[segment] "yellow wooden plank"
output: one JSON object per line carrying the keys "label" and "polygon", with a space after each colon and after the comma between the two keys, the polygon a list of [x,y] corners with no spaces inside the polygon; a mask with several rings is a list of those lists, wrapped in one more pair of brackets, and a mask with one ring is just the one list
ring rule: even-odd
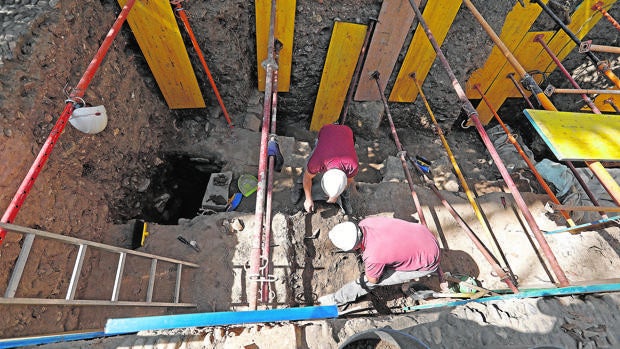
{"label": "yellow wooden plank", "polygon": [[614,115],[566,112],[526,109],[525,114],[536,130],[559,160],[595,160],[616,161],[620,160],[620,143],[616,140],[620,139],[620,118]]}
{"label": "yellow wooden plank", "polygon": [[[204,108],[205,104],[175,17],[169,1],[159,1],[137,0],[127,18],[130,27],[168,105],[172,109],[195,108]],[[121,7],[125,5],[126,0],[117,0]]]}
{"label": "yellow wooden plank", "polygon": [[[381,94],[384,90],[393,70],[399,54],[402,48],[414,18],[414,12],[408,0],[384,0],[382,6],[379,16],[361,73],[354,99],[358,101],[373,101],[381,99],[375,80],[370,78],[371,74],[376,71],[380,73],[380,78]],[[421,0],[415,0],[418,6]]]}
{"label": "yellow wooden plank", "polygon": [[[278,0],[276,3],[276,16],[274,32],[274,37],[283,44],[282,48],[279,53],[278,62],[278,92],[288,92],[290,88],[290,80],[292,65],[293,42],[296,4],[296,0]],[[262,63],[268,58],[268,45],[271,10],[271,0],[255,0],[256,29],[257,63],[258,89],[263,92],[265,88],[265,80],[266,72]]]}
{"label": "yellow wooden plank", "polygon": [[317,96],[315,103],[310,130],[317,131],[324,125],[337,121],[340,115],[346,96],[363,44],[366,33],[367,26],[358,24],[341,22],[335,22],[324,66]]}
{"label": "yellow wooden plank", "polygon": [[[389,100],[395,102],[413,102],[419,93],[415,83],[414,84],[410,76],[414,72],[418,81],[423,82],[431,68],[436,56],[434,49],[420,25],[418,25],[410,44],[406,55],[390,95]],[[446,0],[442,1],[429,1],[424,9],[423,16],[435,39],[441,46],[459,9],[462,2],[461,0]]]}
{"label": "yellow wooden plank", "polygon": [[[500,37],[502,41],[512,53],[522,41],[524,36],[529,30],[542,10],[540,6],[529,1],[524,1],[525,7],[522,7],[517,1],[513,8],[508,14],[504,23]],[[482,68],[478,69],[472,73],[466,84],[466,93],[469,98],[476,98],[477,93],[473,88],[474,85],[479,84],[482,91],[486,91],[496,79],[503,83],[505,79],[505,75],[498,74],[504,66],[509,65],[504,55],[498,47],[494,46],[490,54]]]}

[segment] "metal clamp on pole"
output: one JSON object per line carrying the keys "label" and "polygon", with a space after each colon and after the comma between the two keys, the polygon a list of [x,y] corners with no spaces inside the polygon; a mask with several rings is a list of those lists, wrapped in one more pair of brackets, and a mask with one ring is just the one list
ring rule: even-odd
{"label": "metal clamp on pole", "polygon": [[590,51],[591,46],[592,42],[591,40],[586,40],[588,41],[583,41],[580,43],[578,52],[581,53],[585,53]]}

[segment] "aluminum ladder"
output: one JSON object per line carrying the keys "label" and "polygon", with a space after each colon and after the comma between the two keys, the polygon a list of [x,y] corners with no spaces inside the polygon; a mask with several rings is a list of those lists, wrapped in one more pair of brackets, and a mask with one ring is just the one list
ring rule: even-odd
{"label": "aluminum ladder", "polygon": [[[180,302],[181,275],[184,266],[198,268],[197,264],[113,246],[34,229],[6,223],[0,223],[0,229],[24,235],[23,241],[20,253],[15,264],[4,295],[0,300],[0,304],[59,305],[99,305],[132,306],[177,307],[196,307],[196,304]],[[15,296],[35,238],[50,239],[77,246],[78,250],[72,274],[68,286],[66,295],[64,299],[36,298],[16,298]],[[111,300],[82,299],[75,299],[79,279],[87,248],[94,248],[119,254]],[[145,301],[127,301],[119,300],[119,296],[125,263],[128,255],[146,258],[151,260],[147,292]],[[176,264],[176,278],[173,298],[173,302],[153,302],[153,293],[158,260]]]}

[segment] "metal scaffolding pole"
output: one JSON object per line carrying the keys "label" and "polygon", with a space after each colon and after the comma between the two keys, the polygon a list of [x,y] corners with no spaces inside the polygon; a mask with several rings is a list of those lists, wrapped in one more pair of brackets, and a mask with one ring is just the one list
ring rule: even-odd
{"label": "metal scaffolding pole", "polygon": [[250,310],[256,310],[257,306],[258,290],[258,283],[263,281],[261,275],[261,263],[263,256],[263,244],[268,242],[263,241],[266,187],[267,180],[268,154],[268,139],[270,127],[271,103],[273,96],[273,81],[274,71],[278,69],[274,53],[275,41],[274,37],[276,10],[276,0],[271,0],[271,8],[268,49],[268,58],[262,64],[266,72],[266,80],[264,96],[263,115],[263,120],[261,134],[261,141],[259,153],[259,162],[256,205],[255,214],[256,229],[252,243],[250,262],[250,270],[247,277],[249,283],[248,290],[248,301]]}

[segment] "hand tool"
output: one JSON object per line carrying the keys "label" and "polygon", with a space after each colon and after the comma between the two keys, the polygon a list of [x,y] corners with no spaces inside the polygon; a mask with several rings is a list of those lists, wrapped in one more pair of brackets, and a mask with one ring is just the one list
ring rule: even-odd
{"label": "hand tool", "polygon": [[189,241],[182,236],[180,235],[176,237],[178,240],[192,248],[197,252],[200,252],[200,248],[198,247],[197,242],[193,240],[191,241]]}

